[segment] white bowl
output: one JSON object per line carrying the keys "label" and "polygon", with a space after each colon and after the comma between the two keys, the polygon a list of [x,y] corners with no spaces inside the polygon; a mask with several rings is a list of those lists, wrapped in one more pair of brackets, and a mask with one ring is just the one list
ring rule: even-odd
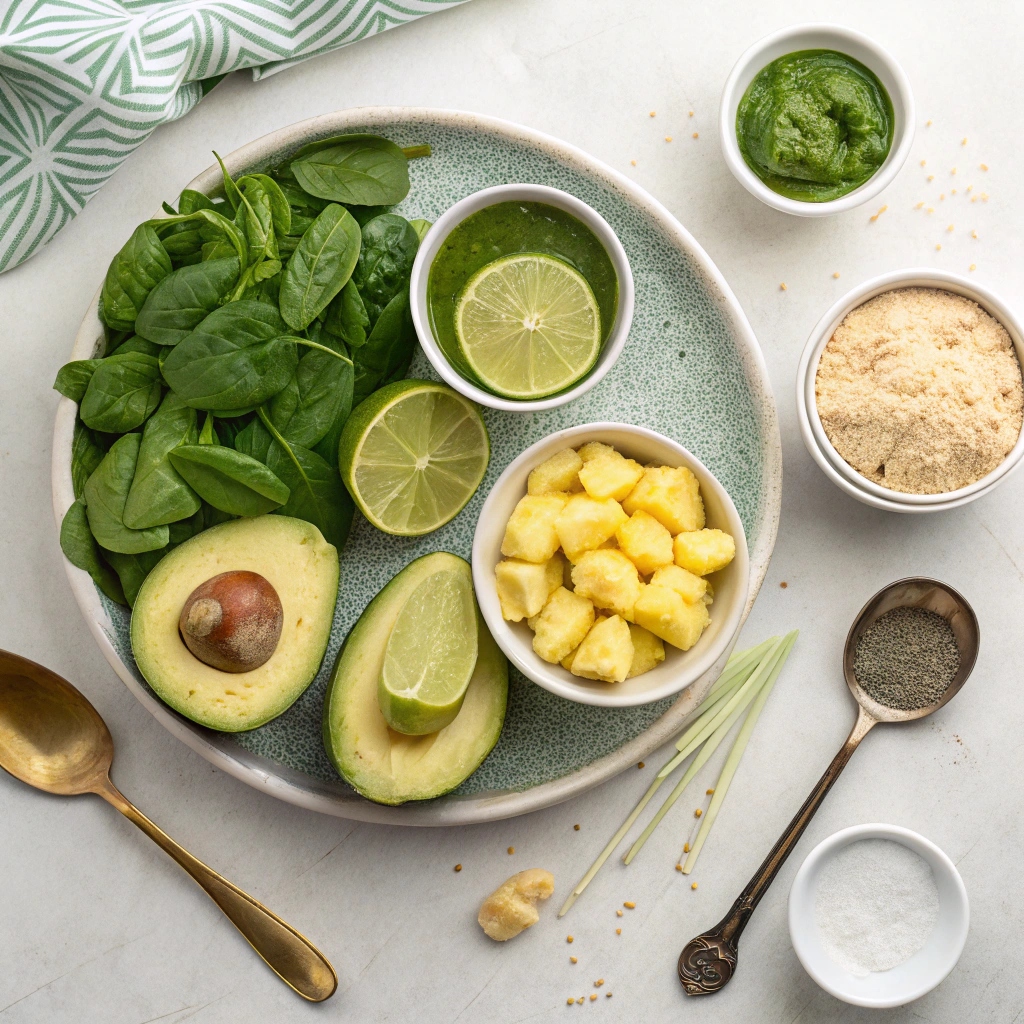
{"label": "white bowl", "polygon": [[[786,213],[807,217],[827,216],[852,209],[874,198],[894,179],[909,155],[915,133],[915,108],[909,81],[904,71],[889,53],[869,38],[850,29],[826,24],[806,24],[783,29],[764,38],[752,46],[740,57],[726,81],[720,105],[720,137],[725,160],[736,179],[753,195],[769,206]],[[742,156],[736,136],[736,120],[738,105],[754,77],[772,61],[787,54],[806,49],[829,49],[845,54],[869,68],[878,78],[888,93],[893,106],[894,122],[893,142],[887,158],[871,178],[856,189],[837,199],[818,203],[791,199],[772,190],[751,170]]]}
{"label": "white bowl", "polygon": [[[708,469],[681,445],[647,428],[611,422],[586,424],[559,431],[528,448],[508,466],[495,483],[482,508],[475,533],[472,554],[473,581],[480,609],[490,632],[511,662],[527,677],[554,694],[582,703],[613,707],[626,707],[649,703],[678,693],[727,657],[741,624],[748,586],[749,562],[743,525],[730,496]],[[713,575],[714,601],[710,608],[711,620],[697,644],[685,653],[666,644],[666,659],[657,668],[621,683],[605,683],[575,676],[560,666],[545,662],[532,650],[533,635],[526,622],[512,623],[503,619],[497,595],[494,568],[503,557],[500,549],[507,521],[519,500],[526,494],[529,472],[556,452],[596,440],[612,445],[625,455],[645,464],[653,462],[669,466],[687,466],[697,477],[705,507],[708,527],[718,527],[734,536],[737,554],[728,567]]]}
{"label": "white bowl", "polygon": [[[434,223],[421,243],[411,272],[410,291],[412,319],[422,348],[431,364],[444,381],[468,398],[486,407],[515,412],[528,412],[549,409],[568,403],[590,390],[608,373],[624,347],[632,320],[634,307],[634,285],[630,266],[623,246],[607,222],[590,206],[568,193],[548,186],[531,184],[511,184],[491,187],[472,194],[457,202]],[[428,278],[432,263],[443,242],[455,227],[470,216],[489,206],[508,201],[519,201],[543,203],[566,211],[588,226],[606,249],[618,279],[618,301],[615,320],[602,348],[597,362],[588,374],[571,388],[557,394],[534,400],[517,400],[500,397],[479,387],[456,370],[437,344],[430,323],[427,299]]]}
{"label": "white bowl", "polygon": [[[911,830],[886,824],[864,824],[841,830],[821,842],[806,858],[794,878],[789,898],[789,927],[792,944],[801,964],[818,985],[837,998],[853,1005],[876,1008],[894,1007],[916,1000],[937,986],[952,970],[961,955],[969,929],[969,904],[963,880],[949,857],[933,843]],[[900,843],[923,858],[931,867],[939,896],[939,916],[935,927],[923,947],[907,961],[889,970],[858,977],[832,961],[823,947],[815,916],[815,895],[818,878],[823,867],[843,848],[854,842],[868,839],[884,839]]]}
{"label": "white bowl", "polygon": [[829,478],[847,493],[865,503],[885,510],[915,513],[942,511],[961,506],[988,493],[1019,465],[1024,457],[1024,430],[1004,460],[990,473],[968,486],[939,494],[909,494],[883,487],[863,476],[845,461],[828,439],[816,408],[815,380],[822,352],[838,326],[851,310],[878,295],[894,289],[910,287],[938,288],[972,299],[1003,325],[1011,338],[1019,361],[1024,367],[1024,330],[1012,311],[991,292],[958,275],[925,268],[914,268],[892,272],[866,281],[836,302],[815,325],[804,348],[797,372],[797,409],[799,426],[807,450]]}

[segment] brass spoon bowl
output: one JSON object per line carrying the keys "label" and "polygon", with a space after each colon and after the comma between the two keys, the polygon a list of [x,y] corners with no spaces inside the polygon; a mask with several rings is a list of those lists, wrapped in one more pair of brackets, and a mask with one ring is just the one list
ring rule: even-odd
{"label": "brass spoon bowl", "polygon": [[[703,995],[720,991],[731,980],[737,965],[739,937],[762,897],[863,738],[878,723],[901,723],[923,718],[947,703],[960,690],[974,667],[980,643],[980,632],[976,616],[967,601],[955,590],[934,579],[915,577],[896,581],[874,595],[860,612],[848,634],[842,663],[846,682],[858,704],[858,716],[847,740],[746,887],[735,901],[726,917],[710,930],[690,940],[682,950],[677,964],[678,977],[688,995]],[[950,625],[959,649],[960,663],[955,677],[936,702],[914,710],[898,710],[879,703],[870,697],[858,683],[853,670],[855,652],[861,636],[880,616],[897,607],[923,608],[943,616]]]}
{"label": "brass spoon bowl", "polygon": [[337,988],[337,977],[331,964],[308,940],[264,906],[187,852],[130,803],[111,782],[109,773],[113,757],[113,740],[104,722],[89,701],[70,683],[46,668],[17,655],[0,650],[0,766],[16,778],[40,790],[56,795],[96,794],[115,807],[171,856],[209,895],[274,972],[300,996],[315,1003],[329,998]]}

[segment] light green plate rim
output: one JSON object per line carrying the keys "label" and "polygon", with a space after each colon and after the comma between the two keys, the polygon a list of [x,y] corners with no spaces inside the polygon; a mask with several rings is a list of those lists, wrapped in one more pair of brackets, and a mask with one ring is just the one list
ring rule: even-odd
{"label": "light green plate rim", "polygon": [[[430,826],[497,820],[553,805],[598,784],[651,753],[675,733],[720,672],[720,663],[677,698],[635,709],[599,709],[564,701],[518,677],[512,680],[506,728],[494,752],[465,784],[448,797],[391,808],[365,801],[320,763],[319,710],[328,674],[341,641],[367,600],[402,564],[429,550],[451,550],[468,558],[476,515],[494,480],[511,458],[540,437],[574,423],[603,419],[632,420],[674,437],[697,455],[725,485],[744,519],[751,559],[750,608],[766,572],[776,537],[781,495],[781,446],[776,412],[761,352],[737,299],[702,248],[663,206],[625,177],[564,142],[509,122],[468,113],[417,108],[370,107],[335,112],[285,127],[234,152],[224,160],[232,175],[265,168],[307,141],[349,131],[375,130],[403,144],[431,141],[436,156],[412,164],[413,189],[399,212],[433,219],[460,197],[489,185],[528,180],[559,187],[592,204],[610,223],[625,244],[637,286],[637,311],[625,351],[611,374],[587,395],[564,407],[533,415],[484,411],[492,439],[492,463],[477,495],[452,523],[426,538],[402,539],[401,550],[363,521],[357,522],[342,561],[342,594],[324,667],[306,694],[282,717],[251,733],[232,736],[210,732],[177,715],[156,698],[137,674],[127,641],[127,613],[100,596],[87,574],[65,562],[72,589],[97,642],[121,679],[162,725],[218,768],[288,803],[351,819]],[[62,398],[56,418],[52,470],[54,510],[58,523],[73,499],[69,462],[76,405]],[[101,344],[102,332],[93,301],[79,331],[71,358],[89,358]],[[212,166],[187,186],[214,193],[220,170]],[[424,357],[418,355],[410,375],[434,378]],[[361,571],[345,573],[349,558]]]}

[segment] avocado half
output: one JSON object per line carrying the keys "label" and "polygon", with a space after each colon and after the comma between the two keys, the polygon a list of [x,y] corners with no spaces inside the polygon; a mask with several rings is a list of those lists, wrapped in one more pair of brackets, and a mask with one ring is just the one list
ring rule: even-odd
{"label": "avocado half", "polygon": [[[318,671],[328,644],[338,591],[339,565],[337,549],[326,541],[314,524],[277,514],[233,520],[203,531],[169,552],[147,576],[136,599],[131,620],[131,643],[137,665],[150,686],[167,705],[199,724],[225,733],[254,729],[284,712],[307,688]],[[276,590],[284,612],[280,641],[268,661],[250,672],[228,673],[204,664],[189,651],[177,630],[180,612],[193,589],[212,577],[231,570],[248,570],[264,576]]]}
{"label": "avocado half", "polygon": [[441,551],[418,558],[390,581],[372,600],[350,632],[335,664],[325,700],[323,728],[326,751],[339,772],[361,795],[377,803],[394,805],[441,796],[454,789],[476,770],[496,744],[502,730],[508,693],[508,664],[477,611],[478,659],[459,714],[451,723],[436,733],[419,736],[404,735],[389,729],[377,701],[378,686],[388,639],[400,612],[413,591],[427,577],[454,564],[466,566],[465,561]]}

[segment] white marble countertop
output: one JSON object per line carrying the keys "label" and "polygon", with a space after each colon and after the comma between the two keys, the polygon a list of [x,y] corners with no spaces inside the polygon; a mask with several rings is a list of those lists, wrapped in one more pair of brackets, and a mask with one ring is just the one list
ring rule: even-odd
{"label": "white marble countertop", "polygon": [[[938,843],[959,866],[971,901],[972,929],[960,964],[937,990],[887,1020],[1013,1022],[1024,1009],[1022,884],[1018,853],[1022,830],[1020,611],[1024,597],[1024,473],[967,508],[933,516],[903,517],[870,509],[842,495],[810,461],[796,431],[793,374],[809,329],[832,301],[866,277],[911,264],[968,272],[1023,309],[1024,200],[1014,191],[1024,125],[1017,72],[1024,8],[927,0],[700,4],[658,0],[476,0],[254,84],[245,72],[228,78],[187,118],[158,130],[48,249],[0,279],[0,576],[0,645],[45,663],[80,686],[106,718],[116,741],[115,782],[178,840],[312,937],[337,966],[340,991],[322,1007],[307,1006],[280,984],[211,904],[167,857],[100,800],[48,798],[0,777],[0,1024],[360,1021],[483,1022],[554,1021],[573,1013],[617,1021],[846,1022],[870,1017],[818,990],[792,953],[785,916],[789,884],[804,854],[837,828],[874,820],[911,827]],[[705,247],[734,289],[764,350],[779,408],[785,457],[783,513],[774,561],[743,637],[750,643],[796,626],[803,632],[767,707],[694,877],[697,892],[672,869],[689,812],[681,804],[629,870],[611,862],[565,920],[555,920],[558,904],[645,787],[650,772],[632,771],[565,805],[507,822],[450,830],[386,828],[329,818],[284,805],[219,772],[166,733],[117,680],[91,638],[67,587],[51,511],[49,457],[56,394],[49,387],[110,257],[160,196],[173,196],[211,157],[290,122],[343,106],[399,104],[468,109],[511,119],[566,139],[633,177],[669,207]],[[731,178],[718,149],[716,124],[719,90],[738,53],[766,33],[800,20],[832,20],[865,31],[891,50],[909,73],[920,111],[917,139],[908,165],[873,207],[825,220],[794,219],[762,207]],[[844,739],[855,715],[840,673],[841,645],[854,613],[878,587],[909,573],[935,575],[963,591],[978,612],[983,638],[975,674],[956,701],[924,724],[876,729],[841,778],[744,933],[738,975],[724,993],[698,1002],[685,998],[673,973],[679,947],[722,915]],[[487,940],[474,922],[479,900],[509,873],[540,865],[556,874],[556,895],[537,926],[506,947]],[[598,1002],[567,1008],[566,998],[591,993],[598,977],[607,979]],[[620,920],[613,912],[625,899],[638,904]]]}

